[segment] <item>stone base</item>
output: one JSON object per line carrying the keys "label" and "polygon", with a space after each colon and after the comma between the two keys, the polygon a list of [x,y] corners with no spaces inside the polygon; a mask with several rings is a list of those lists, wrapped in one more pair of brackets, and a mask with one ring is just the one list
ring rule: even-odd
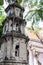
{"label": "stone base", "polygon": [[0,65],[27,65],[27,63],[25,62],[20,62],[19,60],[19,62],[12,60],[5,60],[2,62],[0,62]]}
{"label": "stone base", "polygon": [[26,64],[21,64],[17,63],[19,64],[15,63],[0,63],[0,65],[28,65]]}

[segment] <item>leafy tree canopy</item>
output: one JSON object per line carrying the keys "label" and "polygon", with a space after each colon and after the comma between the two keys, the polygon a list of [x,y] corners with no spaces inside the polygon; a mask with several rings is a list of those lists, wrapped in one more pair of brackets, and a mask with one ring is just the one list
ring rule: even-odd
{"label": "leafy tree canopy", "polygon": [[24,6],[22,7],[25,7],[24,3],[25,5],[27,1],[27,6],[29,11],[28,11],[24,17],[28,22],[31,21],[32,21],[32,26],[34,26],[34,24],[40,22],[41,19],[43,22],[43,0],[24,0],[22,5]]}
{"label": "leafy tree canopy", "polygon": [[0,5],[3,5],[3,0],[0,0]]}
{"label": "leafy tree canopy", "polygon": [[4,11],[4,7],[2,6],[0,6],[0,37],[2,33],[3,24],[2,26],[2,23],[6,16],[5,17]]}

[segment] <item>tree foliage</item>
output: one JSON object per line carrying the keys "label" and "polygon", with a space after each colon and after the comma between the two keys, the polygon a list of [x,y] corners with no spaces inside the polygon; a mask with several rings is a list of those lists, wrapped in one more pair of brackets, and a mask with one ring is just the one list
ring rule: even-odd
{"label": "tree foliage", "polygon": [[40,22],[41,19],[43,22],[43,0],[22,0],[23,2],[22,6],[25,8],[25,4],[27,3],[28,11],[24,17],[29,23],[29,21],[32,22],[32,26],[31,26],[33,30],[33,28],[34,24]]}
{"label": "tree foliage", "polygon": [[3,27],[2,23],[6,16],[5,17],[4,11],[4,7],[2,6],[0,6],[0,38],[1,36]]}
{"label": "tree foliage", "polygon": [[1,42],[2,30],[3,32],[3,27],[2,23],[6,16],[5,16],[4,12],[4,8],[1,4],[0,9],[0,47],[2,42]]}
{"label": "tree foliage", "polygon": [[3,5],[3,0],[0,0],[0,5]]}
{"label": "tree foliage", "polygon": [[[26,15],[25,14],[25,19],[27,17],[28,20],[31,20],[35,15],[37,19],[36,18],[36,22],[38,18],[39,20],[40,18],[43,19],[43,0],[38,0],[40,1],[36,0],[27,0],[29,1],[28,6],[29,8],[30,6],[30,9]],[[37,18],[37,14],[39,17]]]}

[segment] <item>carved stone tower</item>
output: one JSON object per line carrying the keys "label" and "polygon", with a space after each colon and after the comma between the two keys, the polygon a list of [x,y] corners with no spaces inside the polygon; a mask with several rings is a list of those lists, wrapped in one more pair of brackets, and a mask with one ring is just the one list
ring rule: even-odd
{"label": "carved stone tower", "polygon": [[26,22],[23,18],[24,7],[23,9],[17,2],[17,0],[12,0],[12,4],[11,2],[5,10],[7,14],[7,16],[5,20],[3,22],[3,34],[2,35],[3,41],[2,48],[3,46],[2,52],[3,50],[3,62],[4,64],[2,65],[6,64],[4,65],[27,65],[28,61],[27,63],[28,59],[27,52],[27,44],[29,39],[28,38],[25,34],[25,30]]}

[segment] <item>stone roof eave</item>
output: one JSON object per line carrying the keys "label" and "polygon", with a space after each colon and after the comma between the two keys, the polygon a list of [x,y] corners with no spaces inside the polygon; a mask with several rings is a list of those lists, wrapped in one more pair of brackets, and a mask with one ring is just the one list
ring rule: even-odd
{"label": "stone roof eave", "polygon": [[[6,17],[2,23],[4,25],[5,22],[9,22],[7,21],[11,19],[12,21],[13,17],[8,17],[10,16]],[[20,23],[22,21],[24,24],[24,21],[26,26],[26,22],[25,19],[23,19],[20,17],[15,17],[15,19],[21,20]]]}
{"label": "stone roof eave", "polygon": [[28,36],[25,35],[21,33],[14,31],[11,32],[6,34],[4,34],[3,33],[2,38],[11,37],[16,37],[26,39],[26,42],[30,41],[29,40]]}
{"label": "stone roof eave", "polygon": [[17,7],[24,11],[24,7],[23,9],[18,3],[11,3],[13,4],[9,4],[7,8],[5,9],[6,13],[10,10],[11,7]]}

